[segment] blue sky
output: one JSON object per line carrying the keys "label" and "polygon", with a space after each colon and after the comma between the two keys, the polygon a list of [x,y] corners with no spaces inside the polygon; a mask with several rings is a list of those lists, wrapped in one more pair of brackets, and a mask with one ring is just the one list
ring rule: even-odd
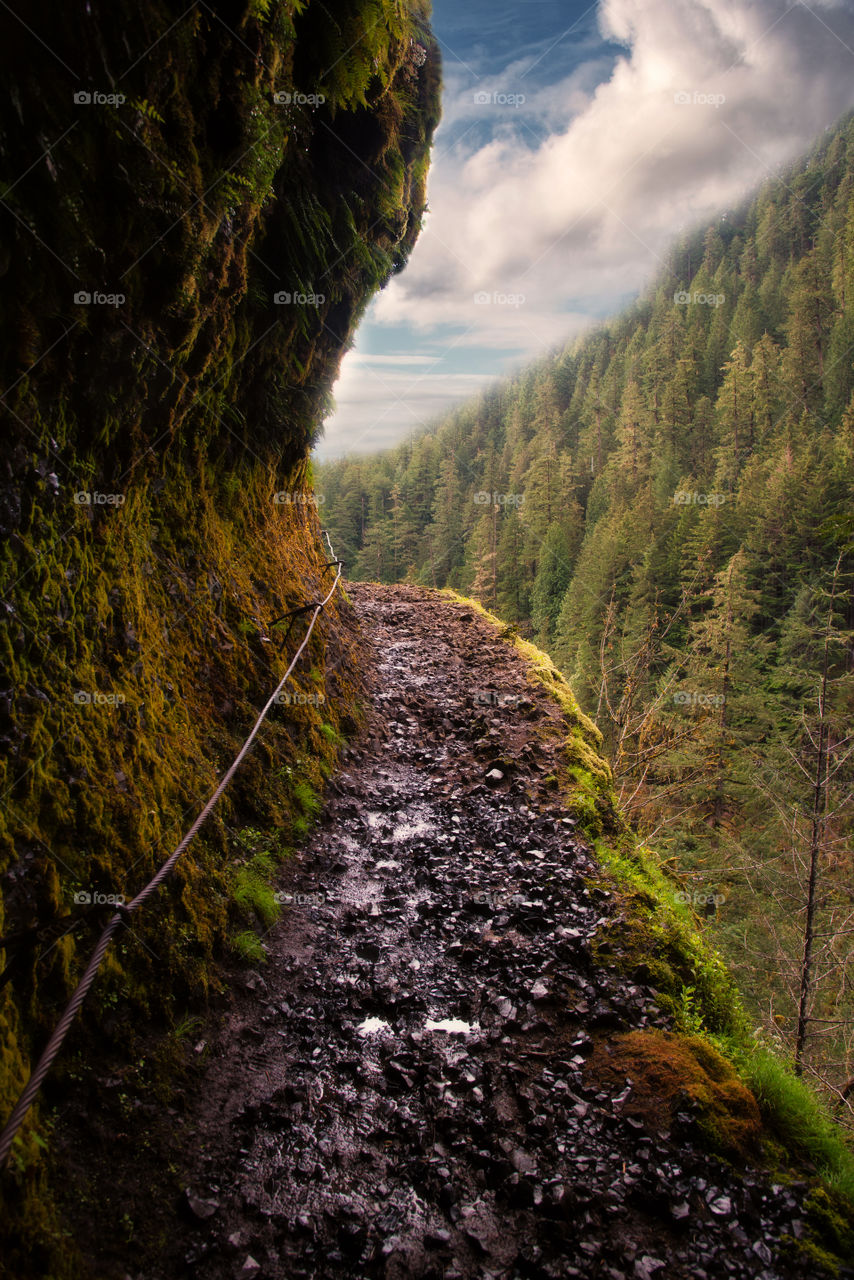
{"label": "blue sky", "polygon": [[433,26],[443,55],[443,119],[435,139],[424,228],[407,267],[371,304],[334,390],[336,405],[316,453],[323,458],[387,448],[421,429],[452,405],[618,309],[655,273],[674,235],[723,211],[792,159],[854,103],[854,0],[605,0],[595,5],[548,0],[434,0]]}

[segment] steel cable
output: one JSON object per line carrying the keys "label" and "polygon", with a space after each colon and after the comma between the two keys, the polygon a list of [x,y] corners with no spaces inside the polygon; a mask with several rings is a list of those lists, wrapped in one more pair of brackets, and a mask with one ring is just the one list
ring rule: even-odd
{"label": "steel cable", "polygon": [[327,531],[325,535],[331,558],[326,568],[337,566],[334,582],[326,596],[316,605],[307,631],[283,677],[259,714],[252,729],[210,798],[174,851],[153,877],[135,897],[116,912],[104,929],[86,968],[62,1016],[8,1119],[0,1137],[0,1167],[8,1159],[14,1139],[48,1072],[96,976],[113,936],[127,922],[130,915],[141,908],[169,875],[219,800],[251,746],[270,709],[274,704],[308,642],[317,619],[333,595],[340,581],[343,565],[336,557]]}

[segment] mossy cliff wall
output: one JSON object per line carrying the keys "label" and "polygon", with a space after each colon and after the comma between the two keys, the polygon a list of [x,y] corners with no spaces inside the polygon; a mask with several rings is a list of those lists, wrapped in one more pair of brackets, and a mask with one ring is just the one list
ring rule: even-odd
{"label": "mossy cliff wall", "polygon": [[[420,229],[429,146],[438,115],[439,61],[421,0],[228,0],[203,4],[28,0],[5,9],[0,24],[6,70],[0,90],[0,382],[3,440],[0,498],[4,680],[0,689],[0,1031],[3,1048],[0,1117],[6,1116],[110,909],[97,895],[134,895],[173,848],[245,736],[305,631],[300,619],[288,640],[275,619],[326,592],[331,581],[306,459],[343,351],[369,297],[404,261]],[[338,603],[323,618],[289,688],[295,700],[279,706],[225,799],[161,894],[113,948],[78,1031],[124,1039],[140,1012],[162,1015],[206,988],[240,916],[235,880],[258,855],[257,831],[274,832],[272,857],[300,834],[340,738],[355,716],[359,685],[346,606]],[[4,1177],[6,1209],[37,1214],[38,1112],[17,1141],[13,1174]]]}

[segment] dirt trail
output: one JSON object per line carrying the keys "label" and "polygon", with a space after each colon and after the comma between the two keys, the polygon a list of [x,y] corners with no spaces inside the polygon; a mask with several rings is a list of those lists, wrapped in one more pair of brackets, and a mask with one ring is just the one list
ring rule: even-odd
{"label": "dirt trail", "polygon": [[565,729],[561,709],[530,681],[517,652],[478,616],[419,588],[352,587],[355,606],[375,651],[373,731],[350,753],[332,784],[322,820],[282,886],[296,897],[267,940],[270,962],[241,989],[208,1050],[200,1088],[175,1126],[173,1158],[191,1192],[159,1223],[165,1242],[159,1262],[115,1268],[116,1247],[105,1242],[95,1270],[100,1276],[229,1278],[460,1277],[598,1277],[615,1280],[794,1277],[777,1247],[782,1233],[799,1233],[798,1189],[771,1188],[759,1173],[739,1173],[699,1149],[688,1117],[662,1134],[631,1113],[625,1077],[607,1084],[586,1071],[594,1045],[623,1030],[669,1025],[650,990],[593,964],[589,938],[617,908],[608,893],[585,882],[595,867],[554,787]]}

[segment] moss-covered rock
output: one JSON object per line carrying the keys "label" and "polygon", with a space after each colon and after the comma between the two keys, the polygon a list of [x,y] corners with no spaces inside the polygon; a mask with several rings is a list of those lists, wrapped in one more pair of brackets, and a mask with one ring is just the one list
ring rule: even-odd
{"label": "moss-covered rock", "polygon": [[756,1159],[760,1152],[761,1118],[756,1099],[740,1080],[733,1066],[705,1038],[650,1029],[598,1040],[586,1069],[595,1080],[622,1086],[629,1079],[633,1089],[625,1113],[639,1117],[652,1134],[668,1131],[681,1113],[688,1113],[703,1141],[713,1152],[737,1160]]}

